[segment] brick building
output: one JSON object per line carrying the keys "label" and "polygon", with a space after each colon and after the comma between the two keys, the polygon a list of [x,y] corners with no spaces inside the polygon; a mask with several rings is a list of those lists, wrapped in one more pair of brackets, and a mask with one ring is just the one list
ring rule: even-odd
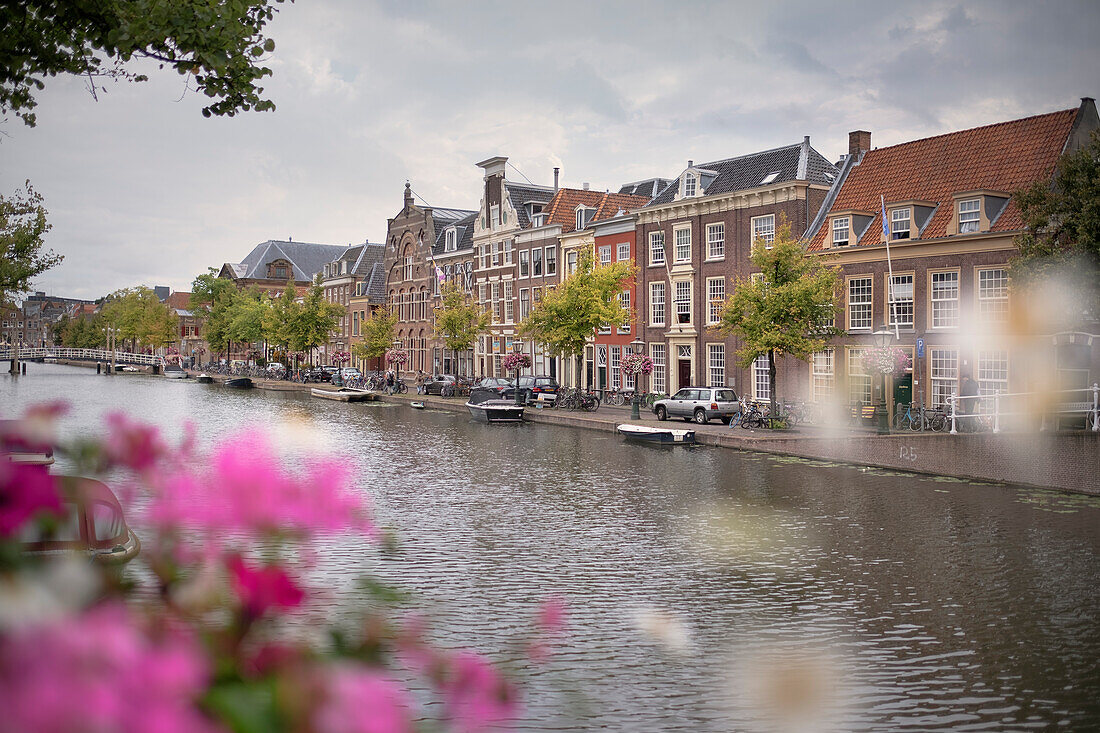
{"label": "brick building", "polygon": [[384,253],[384,244],[373,244],[369,242],[347,247],[336,257],[324,265],[321,271],[321,283],[326,301],[344,306],[344,312],[335,330],[331,333],[322,353],[322,361],[327,363],[335,353],[349,350],[354,340],[354,324],[355,318],[350,304],[352,299],[363,290],[362,283],[368,283],[377,266],[382,264]]}
{"label": "brick building", "polygon": [[219,277],[233,279],[241,289],[255,286],[273,296],[278,296],[290,281],[301,291],[313,284],[314,277],[323,270],[324,266],[338,257],[347,249],[343,246],[287,241],[269,240],[258,245],[239,263],[224,263],[219,272]]}

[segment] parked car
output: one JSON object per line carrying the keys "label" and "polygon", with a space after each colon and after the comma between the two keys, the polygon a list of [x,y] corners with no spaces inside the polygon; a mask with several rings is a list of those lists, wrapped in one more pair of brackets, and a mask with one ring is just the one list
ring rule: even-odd
{"label": "parked car", "polygon": [[501,396],[507,391],[513,393],[514,384],[511,379],[496,377],[484,377],[475,381],[471,386],[471,394],[475,389],[493,391],[497,397]]}
{"label": "parked car", "polygon": [[331,380],[331,374],[322,368],[319,367],[303,370],[302,376],[304,382],[325,382]]}
{"label": "parked car", "polygon": [[[524,404],[530,404],[538,402],[548,402],[552,404],[556,401],[560,385],[554,377],[542,376],[520,375],[516,387],[520,392],[521,399]],[[514,391],[505,396],[514,398]]]}
{"label": "parked car", "polygon": [[338,370],[332,375],[331,380],[333,383],[337,383],[337,373],[339,374],[339,381],[344,382],[350,379],[358,379],[363,376],[358,368],[351,367],[347,367]]}
{"label": "parked car", "polygon": [[457,381],[455,375],[444,374],[436,375],[425,381],[424,386],[424,393],[429,395],[433,394],[437,395],[441,395],[444,387],[455,385]]}
{"label": "parked car", "polygon": [[278,362],[269,362],[266,367],[267,372],[272,373],[282,373],[286,371],[285,367],[282,363]]}
{"label": "parked car", "polygon": [[738,398],[734,390],[726,388],[685,387],[670,397],[654,402],[653,411],[659,420],[666,420],[673,417],[679,417],[685,420],[693,420],[699,424],[704,424],[716,418],[726,422],[738,412]]}

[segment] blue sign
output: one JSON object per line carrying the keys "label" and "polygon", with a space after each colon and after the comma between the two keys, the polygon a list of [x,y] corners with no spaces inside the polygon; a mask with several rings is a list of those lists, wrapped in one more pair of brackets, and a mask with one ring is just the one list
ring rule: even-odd
{"label": "blue sign", "polygon": [[916,339],[916,352],[917,358],[924,358],[925,354],[925,342],[922,337]]}

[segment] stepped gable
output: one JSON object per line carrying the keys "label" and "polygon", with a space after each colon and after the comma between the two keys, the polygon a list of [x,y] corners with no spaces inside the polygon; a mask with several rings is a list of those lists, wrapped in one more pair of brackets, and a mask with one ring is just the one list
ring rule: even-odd
{"label": "stepped gable", "polygon": [[[938,206],[920,235],[920,240],[945,237],[954,212],[954,194],[969,191],[988,190],[1011,193],[1039,180],[1049,180],[1071,132],[1078,110],[1074,108],[940,135],[867,151],[847,175],[830,211],[873,211],[875,216],[856,245],[881,244],[881,195],[887,203],[912,200],[934,201]],[[1006,232],[1022,229],[1024,225],[1018,207],[1010,199],[1004,210],[991,225],[990,232]],[[822,226],[810,242],[810,250],[822,250],[828,227]]]}

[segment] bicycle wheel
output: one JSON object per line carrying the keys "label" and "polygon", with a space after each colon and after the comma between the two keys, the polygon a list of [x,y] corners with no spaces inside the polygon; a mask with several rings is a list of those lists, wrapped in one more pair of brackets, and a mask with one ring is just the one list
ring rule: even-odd
{"label": "bicycle wheel", "polygon": [[908,429],[909,427],[908,423],[909,419],[908,414],[899,412],[900,413],[895,414],[894,421],[894,429],[899,431]]}
{"label": "bicycle wheel", "polygon": [[454,395],[454,387],[451,385],[444,385],[441,389],[440,393],[442,397],[450,397]]}
{"label": "bicycle wheel", "polygon": [[597,396],[591,396],[589,400],[586,402],[585,407],[586,411],[593,412],[597,411],[600,407],[601,401]]}
{"label": "bicycle wheel", "polygon": [[407,393],[408,391],[408,386],[404,383],[399,383],[397,390],[400,393]]}
{"label": "bicycle wheel", "polygon": [[919,432],[924,429],[922,413],[918,413],[915,415],[911,416],[909,423],[909,429],[915,432]]}
{"label": "bicycle wheel", "polygon": [[936,413],[930,418],[929,425],[930,429],[935,432],[941,432],[949,427],[949,421],[945,415],[941,413]]}

